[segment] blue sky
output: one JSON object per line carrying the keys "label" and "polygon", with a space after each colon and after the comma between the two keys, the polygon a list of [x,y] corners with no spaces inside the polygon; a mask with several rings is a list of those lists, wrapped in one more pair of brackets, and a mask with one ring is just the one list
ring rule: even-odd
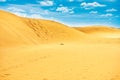
{"label": "blue sky", "polygon": [[72,26],[79,26],[96,25],[103,25],[115,27],[120,27],[119,24],[120,26],[120,1],[118,0],[0,0],[0,8],[1,10],[5,10],[11,12],[20,16],[27,17],[35,18],[39,18],[53,20],[64,23],[64,24]]}

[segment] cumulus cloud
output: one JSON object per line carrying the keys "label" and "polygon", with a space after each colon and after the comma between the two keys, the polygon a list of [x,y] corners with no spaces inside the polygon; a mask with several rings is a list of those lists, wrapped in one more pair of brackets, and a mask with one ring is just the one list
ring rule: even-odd
{"label": "cumulus cloud", "polygon": [[0,0],[0,2],[6,2],[8,0]]}
{"label": "cumulus cloud", "polygon": [[56,11],[64,13],[74,13],[73,9],[69,9],[68,7],[61,6],[57,8]]}
{"label": "cumulus cloud", "polygon": [[97,14],[99,12],[97,11],[90,11],[89,13],[93,14]]}
{"label": "cumulus cloud", "polygon": [[99,2],[95,2],[89,3],[84,2],[80,4],[81,7],[87,9],[91,9],[97,7],[105,7],[106,5],[98,3]]}
{"label": "cumulus cloud", "polygon": [[106,12],[113,12],[117,11],[117,9],[111,8],[112,9],[107,9]]}
{"label": "cumulus cloud", "polygon": [[55,10],[58,11],[65,12],[69,12],[69,11],[68,7],[59,7]]}
{"label": "cumulus cloud", "polygon": [[106,13],[106,14],[99,15],[102,17],[110,17],[114,15],[110,13]]}
{"label": "cumulus cloud", "polygon": [[45,1],[41,1],[39,2],[41,6],[53,6],[53,4],[54,4],[52,0],[43,0]]}

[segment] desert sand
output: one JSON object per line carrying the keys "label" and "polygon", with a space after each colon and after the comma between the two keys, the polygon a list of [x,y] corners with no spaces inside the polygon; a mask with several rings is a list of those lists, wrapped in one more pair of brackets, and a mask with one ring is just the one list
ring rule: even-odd
{"label": "desert sand", "polygon": [[77,28],[73,28],[57,22],[48,20],[38,19],[33,19],[20,17],[5,11],[0,11],[0,80],[120,80],[120,30],[116,28],[107,27],[103,26],[96,26]]}
{"label": "desert sand", "polygon": [[88,34],[89,35],[93,36],[94,37],[107,38],[120,38],[120,29],[112,28],[114,27],[100,26],[89,26],[87,27],[76,27],[75,29],[79,30],[80,31]]}

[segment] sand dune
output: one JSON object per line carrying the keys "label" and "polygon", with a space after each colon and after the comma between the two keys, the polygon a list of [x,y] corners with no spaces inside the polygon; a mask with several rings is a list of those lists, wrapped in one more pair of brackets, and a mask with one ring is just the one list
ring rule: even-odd
{"label": "sand dune", "polygon": [[104,26],[88,26],[86,27],[75,27],[75,29],[79,30],[86,33],[90,33],[103,32],[120,32],[120,30],[116,28]]}
{"label": "sand dune", "polygon": [[110,27],[102,26],[90,26],[88,27],[76,27],[75,29],[79,30],[81,32],[87,33],[87,34],[95,37],[108,38],[120,38],[120,29]]}
{"label": "sand dune", "polygon": [[0,46],[3,45],[3,46],[7,44],[7,45],[11,44],[9,45],[31,44],[35,44],[44,43],[53,42],[66,41],[64,40],[68,41],[75,40],[79,39],[78,40],[82,39],[85,35],[84,33],[80,32],[77,31],[65,25],[52,21],[39,19],[40,20],[36,19],[32,19],[19,17],[13,14],[2,11],[0,11],[0,24],[1,22],[0,27],[1,27],[0,32],[0,34],[1,38],[0,36],[1,43],[0,41]]}
{"label": "sand dune", "polygon": [[103,26],[89,26],[85,27],[75,27],[74,29],[78,30],[78,31],[86,33],[90,38],[91,36],[90,40],[91,38],[93,39],[89,42],[98,43],[106,43],[104,44],[108,43],[106,44],[112,43],[116,43],[116,44],[120,43],[120,29],[111,27]]}
{"label": "sand dune", "polygon": [[[95,27],[87,28],[79,28],[75,29],[59,23],[57,22],[46,20],[38,19],[34,19],[19,17],[13,14],[7,12],[1,11],[0,12],[0,80],[120,80],[120,46],[119,29],[102,27],[93,28]],[[99,39],[97,38],[99,33]],[[111,35],[113,36],[108,38],[108,36],[112,36]],[[117,37],[115,36],[118,35]]]}

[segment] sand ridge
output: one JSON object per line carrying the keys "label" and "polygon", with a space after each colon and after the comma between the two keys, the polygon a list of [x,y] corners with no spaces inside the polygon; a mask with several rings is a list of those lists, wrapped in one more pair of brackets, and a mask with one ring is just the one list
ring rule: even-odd
{"label": "sand ridge", "polygon": [[7,12],[1,11],[0,12],[0,24],[1,22],[0,27],[1,27],[0,32],[0,37],[1,35],[0,40],[1,40],[0,45],[4,45],[3,46],[6,44],[14,45],[27,44],[25,45],[30,44],[35,44],[51,42],[56,42],[63,41],[67,40],[65,41],[77,40],[77,39],[79,40],[84,38],[84,36],[87,36],[83,33],[78,31],[71,28],[67,26],[53,21],[38,19],[34,19],[19,17],[13,14]]}

